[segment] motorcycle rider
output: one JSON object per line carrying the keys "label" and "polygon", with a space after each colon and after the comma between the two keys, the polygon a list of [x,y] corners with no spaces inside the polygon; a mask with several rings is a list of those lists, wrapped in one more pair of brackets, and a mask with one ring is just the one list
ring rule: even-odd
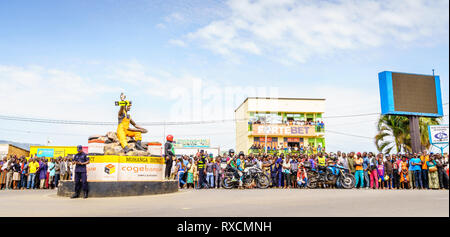
{"label": "motorcycle rider", "polygon": [[[237,158],[231,155],[227,161],[227,169],[228,169],[233,171],[233,175],[232,182],[239,180],[239,173],[237,167],[238,167],[237,162]],[[233,153],[234,155],[234,150]]]}
{"label": "motorcycle rider", "polygon": [[243,151],[240,151],[238,158],[236,160],[236,164],[238,172],[239,181],[239,185],[241,188],[242,184],[242,176],[243,168],[245,160],[245,155]]}
{"label": "motorcycle rider", "polygon": [[[324,155],[323,157],[323,153],[319,152],[318,155],[317,161],[319,174],[321,174],[321,172],[324,174],[326,171],[326,167],[327,167],[326,163],[326,159]],[[323,175],[321,175],[318,177],[323,177]]]}
{"label": "motorcycle rider", "polygon": [[228,161],[231,160],[234,155],[234,150],[232,149],[231,148],[228,152],[228,156],[225,156],[225,155],[220,158],[220,162],[219,177],[220,180],[216,183],[219,184],[216,186],[220,187],[223,186],[222,180],[224,179],[225,170],[226,170],[228,165]]}

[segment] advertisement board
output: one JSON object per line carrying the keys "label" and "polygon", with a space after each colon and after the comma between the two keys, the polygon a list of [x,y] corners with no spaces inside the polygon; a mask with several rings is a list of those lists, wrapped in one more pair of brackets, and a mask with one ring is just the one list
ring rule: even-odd
{"label": "advertisement board", "polygon": [[160,157],[125,156],[114,156],[89,156],[90,160],[90,164],[87,165],[87,172],[88,181],[156,181],[163,180],[163,171],[164,159]]}
{"label": "advertisement board", "polygon": [[379,83],[381,110],[383,115],[408,115],[428,117],[442,117],[443,115],[442,97],[441,93],[440,76],[392,72],[390,71],[383,71],[378,74],[379,78]]}
{"label": "advertisement board", "polygon": [[[76,146],[30,146],[30,155],[36,156],[39,157],[44,157],[53,158],[64,157],[68,155],[73,155],[78,153],[77,148]],[[83,147],[83,152],[87,153],[88,155],[88,147]]]}
{"label": "advertisement board", "polygon": [[210,145],[210,140],[208,139],[175,139],[174,142],[174,147],[177,148],[202,148],[209,147]]}
{"label": "advertisement board", "polygon": [[431,144],[448,144],[449,142],[449,125],[430,125],[429,127],[428,125],[429,135],[429,139]]}
{"label": "advertisement board", "polygon": [[269,125],[255,124],[254,126],[253,124],[253,129],[252,134],[256,136],[268,135],[275,136],[314,136],[316,135],[315,128],[314,126],[304,125]]}
{"label": "advertisement board", "polygon": [[37,151],[36,156],[39,157],[53,157],[54,153],[54,149],[52,148],[38,148]]}

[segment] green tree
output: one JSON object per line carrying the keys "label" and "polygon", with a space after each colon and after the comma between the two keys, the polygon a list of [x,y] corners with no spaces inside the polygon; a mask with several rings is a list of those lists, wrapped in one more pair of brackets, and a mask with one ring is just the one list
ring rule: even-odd
{"label": "green tree", "polygon": [[[375,144],[379,152],[390,153],[394,147],[397,152],[411,152],[411,138],[409,130],[409,121],[408,117],[404,116],[386,115],[381,115],[377,123],[377,128],[378,132],[375,138]],[[441,118],[431,118],[421,117],[419,120],[419,125],[421,136],[421,141],[422,149],[429,149],[430,145],[428,134],[428,125],[436,125],[441,123]]]}

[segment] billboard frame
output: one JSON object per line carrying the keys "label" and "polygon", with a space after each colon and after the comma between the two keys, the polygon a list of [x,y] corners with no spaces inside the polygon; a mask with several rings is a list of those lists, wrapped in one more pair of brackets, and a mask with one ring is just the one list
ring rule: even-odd
{"label": "billboard frame", "polygon": [[[443,117],[443,113],[442,98],[440,80],[440,76],[434,75],[427,75],[421,74],[407,73],[388,71],[383,71],[378,74],[379,79],[381,110],[381,115],[398,115],[409,116],[432,117]],[[433,76],[435,81],[436,93],[437,113],[425,113],[402,111],[396,111],[395,108],[394,93],[393,88],[392,73],[408,74],[415,75],[429,76]]]}

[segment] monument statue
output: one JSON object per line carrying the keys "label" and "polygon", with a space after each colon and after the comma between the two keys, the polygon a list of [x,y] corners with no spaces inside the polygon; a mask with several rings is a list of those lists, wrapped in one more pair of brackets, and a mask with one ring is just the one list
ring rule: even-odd
{"label": "monument statue", "polygon": [[[118,114],[118,118],[117,137],[123,150],[125,154],[131,150],[128,146],[127,137],[132,137],[136,141],[135,148],[138,150],[145,150],[141,143],[142,139],[142,133],[147,133],[146,129],[137,125],[131,118],[129,112],[131,109],[132,104],[131,101],[126,101],[126,96],[121,92],[120,98],[121,102],[116,102],[116,105],[120,106]],[[134,128],[130,128],[130,124],[134,126]]]}

